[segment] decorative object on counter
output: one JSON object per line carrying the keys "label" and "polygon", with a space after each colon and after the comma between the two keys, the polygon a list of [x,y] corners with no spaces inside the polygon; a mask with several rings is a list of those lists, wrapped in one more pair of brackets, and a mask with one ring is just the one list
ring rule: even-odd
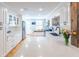
{"label": "decorative object on counter", "polygon": [[65,44],[68,45],[69,41],[70,34],[65,28],[63,31],[63,35],[65,40]]}

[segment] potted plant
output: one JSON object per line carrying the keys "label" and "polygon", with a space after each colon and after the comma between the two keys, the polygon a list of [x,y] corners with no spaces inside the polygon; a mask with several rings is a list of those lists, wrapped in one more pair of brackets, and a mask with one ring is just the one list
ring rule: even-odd
{"label": "potted plant", "polygon": [[69,41],[69,39],[70,35],[67,30],[63,30],[63,35],[65,40],[65,44],[68,45]]}

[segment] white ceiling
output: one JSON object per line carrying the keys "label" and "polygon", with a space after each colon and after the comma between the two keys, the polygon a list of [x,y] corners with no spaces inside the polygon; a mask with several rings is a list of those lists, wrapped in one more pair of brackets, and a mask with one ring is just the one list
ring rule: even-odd
{"label": "white ceiling", "polygon": [[[57,6],[63,2],[4,2],[4,4],[8,6],[17,12],[24,15],[33,16],[31,17],[36,16],[42,15],[40,16],[46,16],[53,11],[54,7],[55,9],[56,7]],[[39,8],[43,8],[43,11],[39,11]],[[25,10],[21,12],[20,9],[23,8]]]}

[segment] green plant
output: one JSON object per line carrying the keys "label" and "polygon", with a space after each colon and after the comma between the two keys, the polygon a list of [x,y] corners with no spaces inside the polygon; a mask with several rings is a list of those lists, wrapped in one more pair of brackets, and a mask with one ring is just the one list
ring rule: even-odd
{"label": "green plant", "polygon": [[65,39],[65,44],[68,45],[69,41],[69,36],[71,35],[66,32],[63,32],[63,35]]}

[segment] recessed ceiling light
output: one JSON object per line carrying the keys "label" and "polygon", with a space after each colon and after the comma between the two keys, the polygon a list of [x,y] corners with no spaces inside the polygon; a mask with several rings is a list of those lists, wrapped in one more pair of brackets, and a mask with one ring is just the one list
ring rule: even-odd
{"label": "recessed ceiling light", "polygon": [[38,47],[40,48],[41,47],[39,43]]}
{"label": "recessed ceiling light", "polygon": [[23,7],[21,10],[20,8],[20,11],[24,11]]}
{"label": "recessed ceiling light", "polygon": [[39,11],[43,11],[43,8],[39,8]]}

